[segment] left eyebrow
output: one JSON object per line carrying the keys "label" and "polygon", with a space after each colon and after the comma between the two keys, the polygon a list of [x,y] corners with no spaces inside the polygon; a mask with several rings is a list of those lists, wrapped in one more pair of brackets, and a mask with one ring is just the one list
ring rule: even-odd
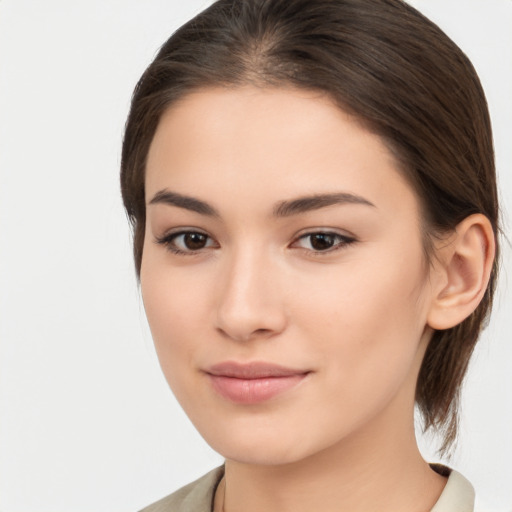
{"label": "left eyebrow", "polygon": [[368,200],[360,196],[351,193],[339,192],[341,193],[318,194],[296,198],[296,199],[280,202],[274,207],[273,212],[274,216],[279,217],[286,217],[335,205],[354,204],[364,205],[375,208],[375,205]]}
{"label": "left eyebrow", "polygon": [[155,204],[165,204],[178,207],[198,213],[202,215],[213,217],[218,217],[220,216],[217,210],[212,206],[204,201],[193,197],[184,195],[164,189],[155,194],[149,203],[150,205]]}

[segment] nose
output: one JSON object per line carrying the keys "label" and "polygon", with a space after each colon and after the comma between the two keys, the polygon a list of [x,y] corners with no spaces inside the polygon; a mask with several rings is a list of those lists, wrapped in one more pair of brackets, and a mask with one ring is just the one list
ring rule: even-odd
{"label": "nose", "polygon": [[254,251],[244,251],[244,254],[239,254],[230,261],[225,262],[224,276],[219,285],[219,292],[217,310],[216,327],[224,336],[237,341],[247,341],[258,338],[270,338],[280,333],[285,329],[287,321],[284,302],[284,297],[280,290],[278,275],[278,270],[275,264]]}

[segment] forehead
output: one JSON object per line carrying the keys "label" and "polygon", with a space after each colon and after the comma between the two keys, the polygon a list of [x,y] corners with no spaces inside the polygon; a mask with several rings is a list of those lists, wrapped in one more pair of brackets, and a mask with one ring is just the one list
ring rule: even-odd
{"label": "forehead", "polygon": [[379,137],[363,127],[359,121],[342,110],[326,95],[318,92],[283,88],[259,88],[247,86],[234,89],[216,88],[202,90],[189,94],[172,106],[163,114],[149,150],[146,173],[146,200],[163,188],[171,188],[176,192],[204,197],[215,195],[231,198],[245,196],[248,201],[255,196],[275,201],[308,193],[328,193],[334,190],[364,195],[373,203],[386,202],[383,192],[388,192],[387,202],[392,204],[398,197],[416,207],[414,194],[399,172],[396,160]]}

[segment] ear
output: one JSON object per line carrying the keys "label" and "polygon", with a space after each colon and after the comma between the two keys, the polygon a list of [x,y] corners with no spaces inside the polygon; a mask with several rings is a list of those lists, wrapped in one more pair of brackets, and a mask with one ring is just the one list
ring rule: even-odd
{"label": "ear", "polygon": [[483,214],[474,214],[463,220],[456,228],[453,234],[436,249],[437,259],[432,277],[433,295],[431,306],[427,320],[428,325],[433,329],[440,330],[448,329],[460,323],[476,309],[484,294],[490,277],[495,254],[495,237],[490,221]]}

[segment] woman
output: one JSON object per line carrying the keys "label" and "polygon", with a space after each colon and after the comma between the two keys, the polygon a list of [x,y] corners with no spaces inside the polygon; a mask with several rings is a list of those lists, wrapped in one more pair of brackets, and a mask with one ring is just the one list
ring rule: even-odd
{"label": "woman", "polygon": [[123,199],[134,228],[134,253],[147,315],[163,372],[186,413],[209,444],[226,458],[226,465],[147,509],[151,511],[367,510],[473,510],[472,486],[459,473],[423,461],[415,441],[413,415],[415,402],[423,415],[425,426],[443,432],[445,452],[456,438],[459,391],[474,345],[491,306],[497,271],[498,206],[490,124],[484,94],[469,59],[434,25],[400,0],[220,0],[181,28],[164,45],[137,85],[125,131],[121,175]]}

